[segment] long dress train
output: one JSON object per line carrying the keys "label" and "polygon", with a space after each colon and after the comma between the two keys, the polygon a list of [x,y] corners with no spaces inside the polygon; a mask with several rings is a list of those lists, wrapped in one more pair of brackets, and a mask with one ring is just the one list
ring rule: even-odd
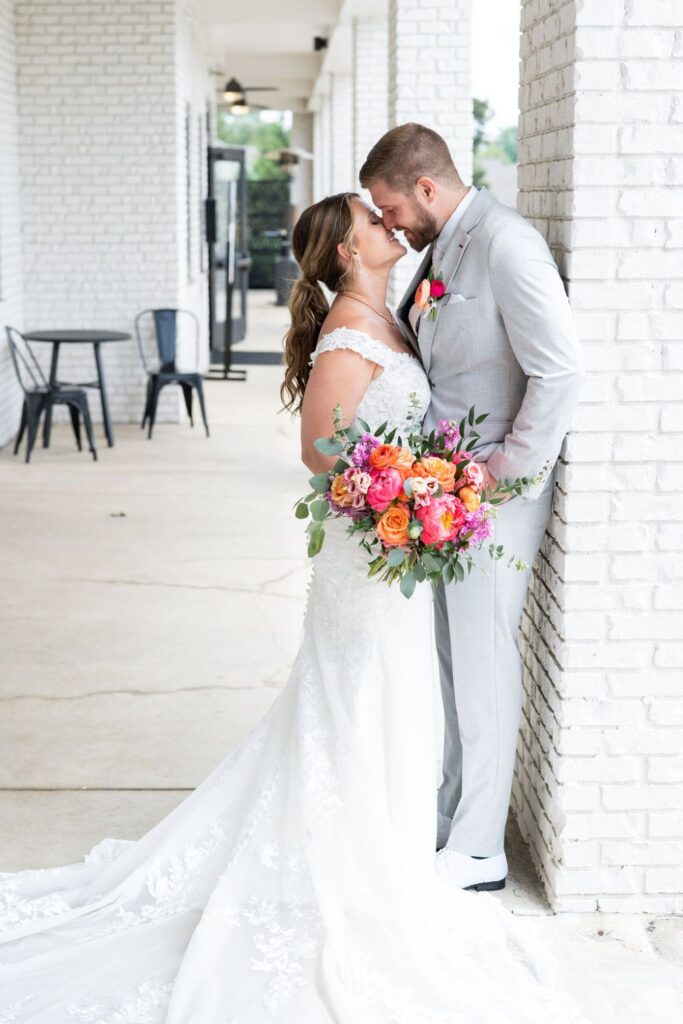
{"label": "long dress train", "polygon": [[[425,585],[408,601],[397,590],[367,578],[367,558],[335,521],[315,562],[306,610],[303,641],[286,687],[254,731],[179,806],[138,841],[103,839],[80,864],[0,875],[0,1024],[366,1024],[579,1024],[580,1014],[548,985],[539,949],[532,952],[517,920],[501,908],[495,896],[448,889],[435,873],[436,761],[432,673],[431,594]],[[384,368],[369,387],[357,413],[374,426],[387,418],[403,429],[412,391],[426,409],[430,391],[418,361],[358,332],[339,329],[321,339],[315,356],[330,348],[347,347]]]}

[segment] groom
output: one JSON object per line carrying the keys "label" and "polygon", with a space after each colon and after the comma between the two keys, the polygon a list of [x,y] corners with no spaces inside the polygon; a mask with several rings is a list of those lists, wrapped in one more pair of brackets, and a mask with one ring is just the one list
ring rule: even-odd
{"label": "groom", "polygon": [[[481,438],[471,454],[481,464],[486,486],[525,476],[532,481],[522,492],[499,505],[493,542],[504,546],[505,556],[498,562],[489,558],[486,544],[475,560],[482,566],[463,584],[440,585],[435,607],[436,640],[445,717],[443,779],[438,795],[437,834],[437,868],[455,887],[501,890],[507,873],[504,838],[521,716],[522,672],[517,636],[531,570],[551,514],[555,464],[574,410],[583,373],[582,357],[565,292],[552,256],[542,236],[516,212],[498,202],[485,188],[467,187],[460,178],[443,137],[420,124],[408,123],[388,131],[371,150],[360,172],[361,185],[369,190],[387,228],[403,231],[412,248],[427,252],[396,313],[400,330],[421,359],[433,390],[424,428],[429,433],[441,419],[462,419],[472,405],[490,415],[478,428]],[[431,269],[446,286],[433,321],[414,304],[415,290]],[[523,572],[507,565],[510,554],[529,565]]]}

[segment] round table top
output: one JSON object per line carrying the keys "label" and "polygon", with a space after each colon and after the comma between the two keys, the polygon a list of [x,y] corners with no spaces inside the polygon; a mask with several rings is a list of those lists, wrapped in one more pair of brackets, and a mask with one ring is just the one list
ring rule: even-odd
{"label": "round table top", "polygon": [[63,342],[72,343],[115,342],[131,339],[131,333],[94,329],[90,329],[58,330],[43,330],[24,332],[24,337],[29,340],[57,343]]}

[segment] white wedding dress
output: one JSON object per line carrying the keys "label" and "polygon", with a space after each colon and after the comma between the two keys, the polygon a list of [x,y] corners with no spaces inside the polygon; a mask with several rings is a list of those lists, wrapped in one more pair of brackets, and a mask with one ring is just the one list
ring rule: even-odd
{"label": "white wedding dress", "polygon": [[[79,864],[0,875],[0,1024],[397,1024],[577,1024],[581,1016],[551,988],[540,950],[531,954],[519,920],[502,909],[495,896],[448,889],[435,873],[436,769],[430,591],[425,584],[407,601],[397,589],[367,578],[367,555],[335,520],[314,563],[302,643],[287,685],[255,730],[176,809],[137,842],[105,838]],[[384,368],[369,386],[357,413],[374,427],[387,419],[404,429],[412,391],[426,409],[430,390],[419,362],[357,331],[340,328],[321,338],[316,352],[347,346]]]}

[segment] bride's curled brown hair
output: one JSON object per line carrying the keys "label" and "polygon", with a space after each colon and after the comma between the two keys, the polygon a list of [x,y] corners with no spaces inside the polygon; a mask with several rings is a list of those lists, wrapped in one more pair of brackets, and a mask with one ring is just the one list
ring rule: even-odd
{"label": "bride's curled brown hair", "polygon": [[351,200],[358,197],[356,193],[341,193],[326,198],[304,210],[294,228],[292,236],[293,254],[301,270],[301,275],[293,285],[289,303],[291,325],[284,339],[285,376],[280,391],[284,407],[294,412],[300,410],[310,371],[310,356],[316,346],[321,326],[329,310],[329,305],[320,285],[321,281],[331,292],[338,293],[349,268],[340,259],[337,247],[341,242],[351,252],[353,223]]}

